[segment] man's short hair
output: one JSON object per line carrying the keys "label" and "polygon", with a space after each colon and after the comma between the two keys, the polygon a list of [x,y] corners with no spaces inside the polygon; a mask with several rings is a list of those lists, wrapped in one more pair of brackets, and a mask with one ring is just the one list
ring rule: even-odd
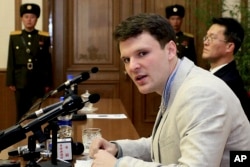
{"label": "man's short hair", "polygon": [[160,44],[162,48],[170,41],[175,41],[175,33],[172,27],[165,17],[164,17],[160,15],[151,13],[151,14],[142,13],[137,15],[130,17],[123,21],[118,25],[117,26],[114,32],[114,38],[119,42],[124,41],[131,37],[135,37],[139,35],[144,32],[147,32],[155,38]]}
{"label": "man's short hair", "polygon": [[212,24],[217,24],[225,27],[225,31],[224,34],[227,42],[233,42],[235,45],[234,54],[237,53],[237,52],[241,46],[242,42],[243,44],[244,36],[244,30],[242,26],[236,19],[228,17],[222,17],[218,18],[213,18],[212,20]]}

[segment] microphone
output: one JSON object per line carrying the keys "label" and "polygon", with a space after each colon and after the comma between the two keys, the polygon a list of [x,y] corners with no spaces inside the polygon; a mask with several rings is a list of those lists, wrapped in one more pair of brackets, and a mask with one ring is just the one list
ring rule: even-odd
{"label": "microphone", "polygon": [[[82,72],[82,73],[71,80],[68,80],[55,89],[51,94],[51,96],[63,90],[69,86],[73,84],[77,84],[81,82],[89,79],[90,77],[90,73],[88,72]],[[98,68],[97,67],[94,67],[91,69],[91,73],[95,73],[98,72]]]}
{"label": "microphone", "polygon": [[32,128],[40,126],[45,123],[54,119],[63,114],[63,115],[67,115],[68,114],[76,111],[80,109],[84,106],[84,104],[81,98],[81,97],[78,96],[73,94],[64,100],[62,105],[44,114],[36,119],[35,119],[24,126],[23,128],[25,132],[28,132],[32,130]]}
{"label": "microphone", "polygon": [[100,70],[96,67],[93,67],[91,70],[91,73],[96,73]]}
{"label": "microphone", "polygon": [[73,155],[81,155],[84,151],[84,147],[83,143],[79,142],[73,142],[72,145],[72,151]]}
{"label": "microphone", "polygon": [[98,102],[100,99],[100,95],[98,94],[90,94],[87,101],[83,102],[86,103],[87,102],[94,103]]}
{"label": "microphone", "polygon": [[36,118],[40,117],[39,116],[48,112],[51,111],[51,110],[56,108],[63,104],[63,101],[62,101],[55,103],[44,108],[42,108],[29,115],[24,119],[26,120]]}
{"label": "microphone", "polygon": [[15,125],[9,128],[4,131],[1,132],[0,137],[0,152],[4,149],[22,140],[26,138],[26,135],[24,129],[20,126],[22,125],[16,124],[18,125]]}
{"label": "microphone", "polygon": [[79,96],[73,94],[64,100],[63,104],[60,106],[55,108],[39,117],[38,118],[31,121],[23,127],[22,126],[18,124],[5,130],[6,131],[0,131],[0,144],[0,151],[26,138],[26,133],[30,131],[32,131],[36,129],[45,123],[52,120],[56,118],[60,115],[64,113],[70,113],[76,111],[80,109],[84,106],[84,104],[82,100]]}
{"label": "microphone", "polygon": [[[28,151],[28,145],[23,145],[25,146],[21,146],[17,147],[17,149],[12,150],[8,152],[9,157],[10,156],[14,156],[23,155],[23,153]],[[43,144],[37,143],[36,146],[36,150],[39,149],[45,149],[45,145]]]}
{"label": "microphone", "polygon": [[[100,97],[100,95],[98,94],[91,94],[90,96],[89,94],[88,100],[87,100],[83,102],[84,104],[87,103],[95,103],[99,101]],[[72,117],[72,120],[76,121],[80,121],[88,119],[87,118],[86,114],[80,114],[74,113]]]}
{"label": "microphone", "polygon": [[[24,119],[26,120],[36,118],[37,118],[43,114],[44,114],[62,105],[63,103],[63,101],[62,101],[55,103],[44,108],[42,108],[29,115]],[[86,102],[95,103],[99,101],[100,97],[100,95],[98,94],[91,94],[89,97],[88,101],[84,102],[83,101],[84,105]]]}

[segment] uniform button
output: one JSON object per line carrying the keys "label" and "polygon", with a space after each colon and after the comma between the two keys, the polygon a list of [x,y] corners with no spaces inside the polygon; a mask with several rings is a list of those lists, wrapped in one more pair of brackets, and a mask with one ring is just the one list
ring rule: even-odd
{"label": "uniform button", "polygon": [[179,43],[176,43],[176,45],[179,45]]}
{"label": "uniform button", "polygon": [[31,45],[31,42],[28,42],[28,45]]}
{"label": "uniform button", "polygon": [[28,34],[28,37],[31,38],[31,34]]}
{"label": "uniform button", "polygon": [[16,46],[16,49],[19,49],[19,46]]}

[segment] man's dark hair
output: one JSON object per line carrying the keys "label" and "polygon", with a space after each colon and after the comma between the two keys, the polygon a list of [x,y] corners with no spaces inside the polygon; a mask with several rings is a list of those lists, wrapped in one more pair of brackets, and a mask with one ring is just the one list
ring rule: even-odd
{"label": "man's dark hair", "polygon": [[157,14],[146,14],[144,13],[133,16],[132,16],[121,22],[116,28],[114,32],[114,37],[118,42],[127,40],[128,38],[137,36],[144,32],[147,32],[151,34],[160,44],[163,49],[167,43],[172,40],[175,41],[175,33],[172,27],[165,18]]}
{"label": "man's dark hair", "polygon": [[233,42],[235,45],[234,54],[237,53],[237,52],[241,46],[242,43],[244,39],[244,30],[242,26],[236,19],[227,17],[222,17],[220,18],[213,18],[212,21],[213,24],[218,24],[225,27],[225,31],[224,33],[227,42]]}

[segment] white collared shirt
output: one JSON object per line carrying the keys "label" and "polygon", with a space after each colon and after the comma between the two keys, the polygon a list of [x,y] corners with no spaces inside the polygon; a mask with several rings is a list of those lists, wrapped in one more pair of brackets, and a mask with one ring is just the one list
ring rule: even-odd
{"label": "white collared shirt", "polygon": [[212,69],[209,69],[209,71],[213,74],[217,71],[222,68],[226,65],[228,64],[229,63],[225,64],[219,66]]}

